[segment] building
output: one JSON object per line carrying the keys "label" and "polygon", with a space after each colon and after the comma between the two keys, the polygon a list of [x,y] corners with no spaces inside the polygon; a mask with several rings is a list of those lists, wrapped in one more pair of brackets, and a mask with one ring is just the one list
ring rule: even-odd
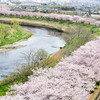
{"label": "building", "polygon": [[1,2],[5,3],[9,0],[0,0],[0,3],[3,3]]}

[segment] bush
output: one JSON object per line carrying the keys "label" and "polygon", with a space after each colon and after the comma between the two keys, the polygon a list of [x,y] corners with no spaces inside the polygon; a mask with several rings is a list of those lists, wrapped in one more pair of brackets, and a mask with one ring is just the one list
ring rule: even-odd
{"label": "bush", "polygon": [[96,84],[98,86],[100,86],[100,81],[97,81]]}

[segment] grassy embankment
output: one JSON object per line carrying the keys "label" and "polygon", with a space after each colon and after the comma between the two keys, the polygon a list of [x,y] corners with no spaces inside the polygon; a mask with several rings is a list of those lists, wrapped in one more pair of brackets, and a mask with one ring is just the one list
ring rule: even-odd
{"label": "grassy embankment", "polygon": [[93,93],[90,97],[90,98],[86,100],[100,100],[100,86],[97,86]]}
{"label": "grassy embankment", "polygon": [[23,30],[23,29],[17,22],[13,21],[12,24],[13,25],[9,25],[0,23],[0,49],[12,49],[16,48],[11,46],[12,47],[8,46],[10,47],[3,46],[6,45],[11,44],[22,39],[26,39],[30,37],[32,35],[31,32]]}
{"label": "grassy embankment", "polygon": [[91,95],[89,99],[86,100],[100,100],[100,81],[96,83],[96,87]]}
{"label": "grassy embankment", "polygon": [[[59,61],[63,56],[69,56],[71,53],[82,45],[91,40],[95,38],[95,36],[100,35],[100,30],[97,28],[91,25],[92,26],[85,24],[78,23],[66,22],[61,20],[49,19],[41,19],[33,18],[23,17],[19,17],[23,19],[15,19],[20,22],[21,25],[38,26],[46,27],[63,31],[64,33],[65,34],[61,35],[67,42],[64,48],[60,48],[62,49],[56,53],[53,55],[52,55],[46,59],[42,60],[39,64],[38,66],[32,67],[27,67],[22,70],[16,75],[11,76],[7,78],[0,82],[0,96],[6,95],[6,92],[9,90],[10,86],[16,83],[23,82],[23,83],[27,81],[28,80],[28,76],[33,74],[31,70],[36,68],[34,67],[43,67],[41,68],[49,67],[47,68],[52,67],[54,67]],[[5,19],[0,18],[0,21],[3,21],[4,23],[5,20],[9,22],[9,21],[16,20],[11,18],[10,19],[8,18]],[[94,27],[95,32],[94,30],[93,35],[91,31]],[[14,17],[13,15],[12,17]],[[28,20],[25,20],[26,19]]]}

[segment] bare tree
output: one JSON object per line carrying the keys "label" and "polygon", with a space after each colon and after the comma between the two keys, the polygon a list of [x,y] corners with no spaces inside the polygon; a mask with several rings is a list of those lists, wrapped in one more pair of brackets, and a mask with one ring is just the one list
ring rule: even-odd
{"label": "bare tree", "polygon": [[[29,66],[33,67],[38,65],[40,61],[46,58],[47,58],[48,54],[45,50],[41,49],[40,49],[36,52],[33,50],[31,50],[27,53],[23,53],[23,58],[25,63],[23,63],[23,66]],[[34,52],[35,52],[35,53],[34,54]]]}

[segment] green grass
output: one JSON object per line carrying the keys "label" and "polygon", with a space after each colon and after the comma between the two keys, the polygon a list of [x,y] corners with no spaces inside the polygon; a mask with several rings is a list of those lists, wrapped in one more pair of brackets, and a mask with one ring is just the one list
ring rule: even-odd
{"label": "green grass", "polygon": [[11,44],[22,39],[25,39],[31,36],[31,33],[27,31],[24,31],[22,27],[15,23],[11,25],[4,24],[0,24],[0,46],[7,45],[7,44]]}
{"label": "green grass", "polygon": [[24,68],[18,73],[5,79],[2,81],[0,81],[0,96],[5,96],[7,91],[9,92],[11,90],[9,90],[11,85],[14,85],[16,83],[23,83],[27,81],[28,81],[28,76],[29,76],[33,74],[31,67],[26,67],[28,68]]}

